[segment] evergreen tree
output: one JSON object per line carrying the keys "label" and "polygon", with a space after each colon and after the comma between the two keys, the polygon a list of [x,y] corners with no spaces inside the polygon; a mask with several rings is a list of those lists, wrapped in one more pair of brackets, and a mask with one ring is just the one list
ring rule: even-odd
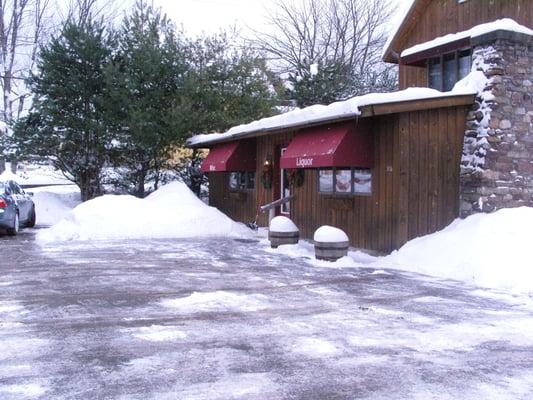
{"label": "evergreen tree", "polygon": [[66,22],[58,37],[52,38],[51,43],[41,50],[37,74],[30,79],[29,83],[34,94],[33,106],[28,116],[18,121],[14,130],[14,142],[21,156],[33,156],[52,160],[54,166],[80,187],[82,199],[87,200],[102,194],[102,171],[106,163],[113,138],[113,134],[109,124],[108,112],[110,101],[105,81],[106,67],[111,59],[113,44],[101,23],[88,19],[83,23]]}
{"label": "evergreen tree", "polygon": [[168,153],[171,146],[182,143],[185,139],[185,132],[179,129],[180,117],[176,118],[176,110],[183,101],[181,92],[186,68],[181,55],[181,45],[176,37],[171,23],[159,11],[138,0],[132,14],[125,19],[119,35],[119,48],[111,76],[112,95],[116,106],[116,122],[120,127],[120,135],[115,151],[118,157],[115,159],[117,167],[121,168],[121,175],[118,184],[127,191],[139,197],[145,197],[145,186],[148,180],[155,182],[155,189],[158,184],[161,170],[169,157]]}

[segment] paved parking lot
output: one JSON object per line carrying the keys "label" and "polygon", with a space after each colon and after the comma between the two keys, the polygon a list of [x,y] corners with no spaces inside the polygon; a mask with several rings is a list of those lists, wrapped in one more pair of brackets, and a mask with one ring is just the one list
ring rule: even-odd
{"label": "paved parking lot", "polygon": [[221,239],[197,240],[164,240],[96,243],[72,242],[41,248],[34,242],[34,231],[25,231],[18,238],[0,237],[0,399],[302,399],[532,399],[533,393],[533,299],[483,290],[455,283],[387,270],[318,268],[301,260],[264,252],[265,244]]}

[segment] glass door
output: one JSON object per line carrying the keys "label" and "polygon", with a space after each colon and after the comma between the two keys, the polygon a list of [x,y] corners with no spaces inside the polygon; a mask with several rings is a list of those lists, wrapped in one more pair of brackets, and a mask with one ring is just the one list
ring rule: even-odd
{"label": "glass door", "polygon": [[[284,198],[290,196],[290,185],[288,175],[288,171],[285,169],[281,169],[280,189],[281,197],[282,198]],[[281,210],[280,210],[282,214],[290,214],[290,202],[288,202],[281,205]],[[281,155],[283,155],[286,150],[286,148],[281,148]]]}

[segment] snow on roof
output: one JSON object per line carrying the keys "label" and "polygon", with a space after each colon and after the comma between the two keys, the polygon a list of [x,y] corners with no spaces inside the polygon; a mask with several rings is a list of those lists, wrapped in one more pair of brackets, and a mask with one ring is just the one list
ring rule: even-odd
{"label": "snow on roof", "polygon": [[419,44],[404,50],[401,54],[401,57],[405,57],[414,54],[460,40],[470,38],[478,37],[492,32],[501,30],[520,33],[533,36],[533,30],[526,27],[509,18],[504,18],[488,23],[478,25],[468,30],[439,37],[427,42]]}
{"label": "snow on roof", "polygon": [[382,51],[382,59],[386,56],[387,51],[398,32],[400,28],[403,24],[410,10],[413,5],[415,0],[406,0],[398,7],[398,11],[391,24],[392,28],[389,35],[384,47]]}
{"label": "snow on roof", "polygon": [[271,117],[261,119],[247,124],[236,126],[224,133],[202,134],[194,136],[187,141],[187,145],[196,146],[228,139],[241,134],[271,130],[280,130],[339,119],[359,116],[361,113],[360,108],[366,106],[400,102],[404,101],[434,99],[445,97],[476,94],[477,90],[467,87],[459,87],[450,92],[442,92],[427,88],[410,88],[400,91],[385,93],[373,93],[326,105],[315,105]]}

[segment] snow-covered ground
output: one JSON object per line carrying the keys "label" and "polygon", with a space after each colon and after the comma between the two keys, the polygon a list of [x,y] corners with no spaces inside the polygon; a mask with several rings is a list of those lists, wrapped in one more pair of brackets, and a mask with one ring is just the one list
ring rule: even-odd
{"label": "snow-covered ground", "polygon": [[56,170],[52,166],[31,164],[27,165],[21,164],[14,175],[11,171],[11,167],[10,163],[6,163],[6,171],[0,175],[0,180],[13,180],[23,186],[27,185],[32,186],[59,185],[68,185],[73,184],[61,172]]}
{"label": "snow-covered ground", "polygon": [[34,231],[23,231],[19,238],[3,238],[0,283],[0,396],[1,400],[103,398],[107,399],[282,400],[366,399],[529,400],[533,397],[533,298],[394,270],[374,269],[360,260],[361,268],[318,268],[301,259],[265,251],[263,243],[216,238],[150,240],[71,241],[38,246],[33,240]]}
{"label": "snow-covered ground", "polygon": [[161,188],[144,199],[123,195],[105,195],[81,204],[71,211],[60,221],[50,228],[39,232],[38,239],[42,242],[47,242],[71,240],[92,240],[158,238],[181,238],[219,236],[228,237],[245,237],[250,235],[251,231],[242,224],[238,224],[213,207],[208,206],[200,200],[182,182],[174,182]]}
{"label": "snow-covered ground", "polygon": [[[314,260],[314,247],[308,242],[302,241],[297,245],[286,245],[269,251],[304,259],[315,266],[336,268],[349,267],[360,267],[371,261],[372,268],[391,268],[425,274],[441,278],[458,280],[484,287],[500,289],[523,293],[533,293],[533,258],[531,247],[533,220],[533,208],[522,207],[511,209],[503,209],[491,214],[477,214],[464,219],[458,219],[442,231],[412,240],[387,257],[372,257],[360,252],[350,252],[349,256],[332,263]],[[268,246],[268,241],[264,239],[264,245]]]}

